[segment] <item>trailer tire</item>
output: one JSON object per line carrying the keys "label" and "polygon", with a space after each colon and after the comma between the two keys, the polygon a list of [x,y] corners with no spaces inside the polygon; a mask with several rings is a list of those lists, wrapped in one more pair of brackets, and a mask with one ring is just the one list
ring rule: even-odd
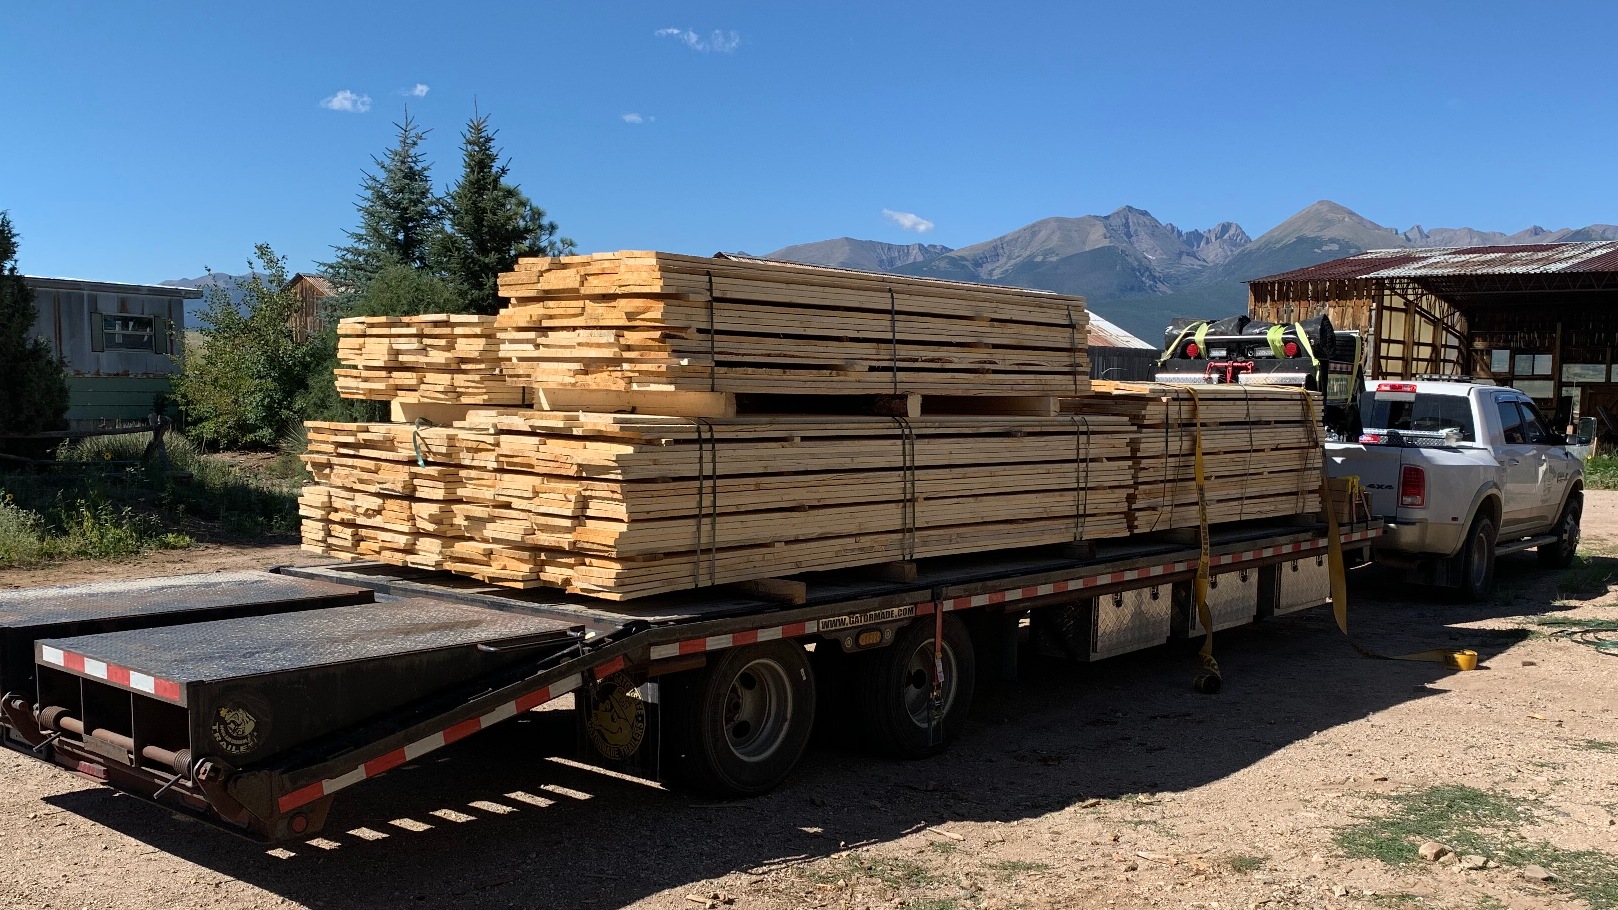
{"label": "trailer tire", "polygon": [[861,734],[870,748],[893,757],[911,759],[940,754],[963,729],[975,688],[975,657],[972,640],[963,623],[955,616],[945,616],[943,623],[943,661],[945,676],[943,715],[936,731],[931,729],[931,682],[934,646],[934,618],[920,618],[901,631],[892,646],[863,654],[855,673],[857,698],[853,705]]}
{"label": "trailer tire", "polygon": [[814,725],[816,690],[814,673],[803,647],[792,641],[773,641],[724,651],[704,669],[695,672],[677,698],[675,715],[678,776],[688,786],[716,797],[749,797],[767,792],[784,780],[803,755]]}
{"label": "trailer tire", "polygon": [[1554,530],[1557,535],[1557,541],[1537,548],[1537,556],[1540,565],[1547,568],[1560,569],[1570,568],[1574,560],[1580,539],[1580,527],[1582,515],[1582,492],[1576,491],[1570,495]]}
{"label": "trailer tire", "polygon": [[1477,602],[1486,598],[1491,591],[1495,570],[1495,548],[1497,531],[1491,515],[1479,513],[1470,526],[1460,552],[1457,556],[1459,568],[1458,596],[1465,602]]}

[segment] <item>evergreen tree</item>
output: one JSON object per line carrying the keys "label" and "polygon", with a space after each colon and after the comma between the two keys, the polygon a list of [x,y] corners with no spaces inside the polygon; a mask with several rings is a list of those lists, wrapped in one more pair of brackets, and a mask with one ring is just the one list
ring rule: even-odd
{"label": "evergreen tree", "polygon": [[[8,381],[6,394],[0,396],[0,432],[33,433],[65,427],[64,416],[69,406],[69,392],[64,373],[65,365],[45,340],[33,334],[36,312],[34,293],[23,280],[16,264],[19,238],[7,213],[0,210],[0,356]],[[39,454],[36,446],[14,446],[10,449],[20,454]]]}
{"label": "evergreen tree", "polygon": [[487,115],[474,114],[463,133],[463,173],[442,203],[447,225],[434,244],[435,262],[461,293],[468,311],[492,315],[502,304],[497,288],[498,274],[512,269],[520,255],[558,255],[573,251],[573,240],[557,236],[557,225],[515,185],[508,182],[509,164],[501,160]]}
{"label": "evergreen tree", "polygon": [[419,269],[429,267],[430,247],[443,222],[438,200],[433,191],[429,165],[420,147],[428,131],[418,129],[406,110],[403,122],[398,124],[398,139],[383,159],[372,157],[378,172],[364,174],[359,204],[360,224],[356,230],[345,232],[351,242],[337,249],[333,262],[322,264],[326,276],[340,288],[362,289],[389,263]]}

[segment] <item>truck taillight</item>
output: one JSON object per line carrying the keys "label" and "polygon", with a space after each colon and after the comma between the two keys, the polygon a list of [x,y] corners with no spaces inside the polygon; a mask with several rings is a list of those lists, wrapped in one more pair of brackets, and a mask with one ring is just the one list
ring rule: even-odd
{"label": "truck taillight", "polygon": [[1421,467],[1410,465],[1402,466],[1400,486],[1400,506],[1405,507],[1411,507],[1420,508],[1425,506],[1426,496],[1426,489],[1425,472]]}

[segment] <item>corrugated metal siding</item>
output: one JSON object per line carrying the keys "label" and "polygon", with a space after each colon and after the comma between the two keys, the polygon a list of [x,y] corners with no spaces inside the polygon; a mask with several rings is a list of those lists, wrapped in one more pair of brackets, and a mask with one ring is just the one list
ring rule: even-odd
{"label": "corrugated metal siding", "polygon": [[[179,362],[169,355],[179,353],[178,347],[184,336],[184,301],[176,296],[92,292],[38,287],[35,291],[36,318],[32,333],[48,341],[56,354],[66,360],[69,375],[82,376],[167,376],[180,371]],[[92,322],[102,314],[120,314],[164,317],[166,338],[166,352],[117,350],[93,351]]]}
{"label": "corrugated metal siding", "polygon": [[1144,349],[1133,347],[1092,346],[1088,350],[1092,378],[1119,381],[1147,381],[1155,378],[1159,353],[1156,349]]}
{"label": "corrugated metal siding", "polygon": [[144,421],[152,413],[155,397],[159,394],[172,396],[172,387],[169,379],[164,377],[90,376],[69,376],[68,381],[70,393],[70,407],[66,417],[73,426],[95,425]]}

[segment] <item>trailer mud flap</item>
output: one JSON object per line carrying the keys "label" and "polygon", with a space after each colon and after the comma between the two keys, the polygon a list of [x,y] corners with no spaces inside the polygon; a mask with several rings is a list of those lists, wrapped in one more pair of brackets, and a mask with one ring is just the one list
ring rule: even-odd
{"label": "trailer mud flap", "polygon": [[651,781],[659,781],[661,742],[661,687],[659,682],[620,671],[581,689],[575,695],[575,714],[577,718],[579,753],[585,763],[613,772]]}

